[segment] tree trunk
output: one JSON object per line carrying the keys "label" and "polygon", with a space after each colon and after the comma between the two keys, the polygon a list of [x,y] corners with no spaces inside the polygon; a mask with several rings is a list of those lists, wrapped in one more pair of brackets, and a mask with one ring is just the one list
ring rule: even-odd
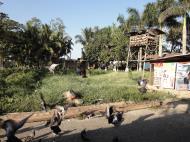
{"label": "tree trunk", "polygon": [[[159,41],[159,57],[162,57],[162,48],[163,36],[164,35],[160,34]],[[160,30],[162,30],[162,25],[160,23]]]}
{"label": "tree trunk", "polygon": [[183,19],[183,27],[182,40],[182,54],[185,55],[186,54],[187,40],[187,30],[186,17],[187,16],[185,12]]}
{"label": "tree trunk", "polygon": [[128,46],[128,50],[127,59],[126,67],[125,71],[128,72],[129,70],[129,64],[130,52],[130,46]]}

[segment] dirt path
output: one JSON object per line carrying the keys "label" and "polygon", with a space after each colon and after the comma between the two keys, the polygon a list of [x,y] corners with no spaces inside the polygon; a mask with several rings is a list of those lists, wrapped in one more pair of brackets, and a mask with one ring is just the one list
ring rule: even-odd
{"label": "dirt path", "polygon": [[[113,137],[117,135],[121,142],[186,142],[190,142],[190,114],[186,112],[189,107],[189,102],[177,102],[171,103],[167,105],[174,108],[147,109],[145,109],[136,111],[132,111],[124,114],[124,121],[120,127],[114,127],[111,125],[109,125],[104,117],[100,117],[82,120],[72,119],[63,121],[61,126],[62,132],[59,137],[55,138],[57,142],[83,142],[80,138],[80,132],[85,128],[87,129],[87,133],[91,139],[91,142],[112,142]],[[18,137],[21,138],[31,134],[31,131],[34,127],[36,130],[36,137],[34,141],[38,141],[40,138],[44,142],[52,141],[52,136],[51,132],[49,128],[44,126],[45,122],[41,122],[39,123],[32,123],[26,124],[24,128],[20,130],[17,134]],[[5,139],[3,136],[5,131],[1,130],[0,135],[1,140],[4,141]]]}
{"label": "dirt path", "polygon": [[[148,109],[133,111],[124,114],[124,121],[120,127],[114,127],[111,125],[109,125],[104,117],[100,117],[82,120],[72,119],[63,121],[61,126],[62,132],[59,137],[55,138],[57,142],[82,142],[80,135],[81,130],[85,128],[87,129],[87,133],[89,136],[92,142],[112,142],[113,137],[117,136],[121,142],[190,142],[190,114],[186,113],[189,108],[189,102],[178,102],[178,101],[167,105],[169,106],[173,106],[173,108]],[[26,124],[24,128],[20,130],[17,134],[18,137],[21,138],[31,134],[31,129],[36,126],[36,137],[34,141],[36,142],[40,139],[44,142],[52,141],[51,137],[52,137],[51,131],[48,127],[44,127],[45,122],[33,123]],[[5,139],[3,136],[5,132],[1,130],[0,135],[1,140]]]}

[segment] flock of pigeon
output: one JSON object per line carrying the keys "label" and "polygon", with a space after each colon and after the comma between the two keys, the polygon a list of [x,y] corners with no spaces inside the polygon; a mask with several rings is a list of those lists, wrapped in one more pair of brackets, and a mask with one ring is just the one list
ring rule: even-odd
{"label": "flock of pigeon", "polygon": [[[42,109],[45,111],[49,108],[54,110],[53,114],[50,120],[45,124],[47,127],[48,125],[51,130],[51,131],[54,136],[53,142],[55,142],[55,138],[61,131],[60,126],[66,112],[70,105],[65,106],[61,106],[54,104],[49,105],[51,104],[46,103],[42,94],[40,94],[41,100]],[[22,128],[26,122],[33,114],[30,114],[30,115],[20,121],[16,121],[11,119],[4,121],[0,119],[0,128],[4,129],[6,133],[7,141],[8,142],[22,142],[22,140],[16,137],[15,134],[16,133],[18,129]],[[123,118],[123,112],[116,111],[115,107],[113,106],[107,106],[105,113],[106,118],[108,122],[108,124],[112,124],[117,127],[118,126],[121,124],[124,119]],[[145,80],[139,80],[138,83],[141,86],[143,86],[138,90],[142,93],[146,93],[147,89],[146,88],[147,81]],[[85,128],[81,133],[81,139],[84,141],[90,141],[90,139],[87,135]],[[25,137],[24,142],[31,142],[34,140],[35,136],[35,130],[34,131],[33,129],[32,136]],[[113,142],[117,142],[118,141],[118,137],[114,137],[113,140]],[[39,142],[43,141],[40,138]]]}
{"label": "flock of pigeon", "polygon": [[[35,136],[35,130],[33,130],[32,135],[33,136],[28,136],[23,140],[20,139],[15,136],[15,132],[16,133],[18,129],[22,128],[23,126],[26,122],[33,114],[30,114],[30,115],[20,121],[16,121],[11,119],[4,121],[1,124],[1,128],[5,130],[6,132],[7,142],[31,142],[34,140]],[[55,106],[55,109],[52,116],[50,121],[47,122],[46,126],[48,125],[54,137],[53,140],[53,142],[55,142],[56,135],[57,137],[61,131],[60,126],[64,116],[65,112],[66,111],[64,107],[60,106]],[[123,116],[123,112],[114,111],[114,107],[112,106],[107,106],[105,114],[109,124],[113,124],[115,126],[119,126],[122,122],[124,120],[122,116]],[[90,139],[87,134],[86,129],[84,129],[80,134],[82,141],[90,141]],[[41,139],[37,142],[41,142],[43,140]],[[116,137],[112,140],[115,141]]]}

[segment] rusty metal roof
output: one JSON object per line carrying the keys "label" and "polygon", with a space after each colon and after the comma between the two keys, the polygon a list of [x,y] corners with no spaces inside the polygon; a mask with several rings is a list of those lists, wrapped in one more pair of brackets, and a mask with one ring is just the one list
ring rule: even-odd
{"label": "rusty metal roof", "polygon": [[174,55],[170,54],[166,55],[168,56],[162,57],[151,59],[148,61],[152,63],[165,62],[183,62],[190,61],[190,54],[183,55],[181,54],[174,54],[176,55],[172,54]]}
{"label": "rusty metal roof", "polygon": [[131,32],[126,32],[125,35],[130,36],[141,35],[142,34],[149,33],[155,35],[165,34],[166,33],[161,30],[157,28],[150,28],[152,29],[142,30]]}

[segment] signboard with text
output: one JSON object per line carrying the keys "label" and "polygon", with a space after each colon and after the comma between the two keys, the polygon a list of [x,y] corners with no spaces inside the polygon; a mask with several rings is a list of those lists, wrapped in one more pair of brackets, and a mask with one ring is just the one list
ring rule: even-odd
{"label": "signboard with text", "polygon": [[161,84],[161,78],[162,68],[163,64],[161,63],[154,63],[154,80],[153,85],[156,86],[160,86]]}
{"label": "signboard with text", "polygon": [[189,83],[188,74],[190,71],[190,62],[184,62],[182,63],[177,63],[176,78],[176,83],[175,81],[176,88],[175,86],[176,90],[189,90],[190,90],[190,89],[188,89],[189,87],[188,88],[190,81]]}
{"label": "signboard with text", "polygon": [[161,87],[164,88],[174,89],[175,85],[175,75],[176,67],[176,63],[163,63],[161,77]]}

